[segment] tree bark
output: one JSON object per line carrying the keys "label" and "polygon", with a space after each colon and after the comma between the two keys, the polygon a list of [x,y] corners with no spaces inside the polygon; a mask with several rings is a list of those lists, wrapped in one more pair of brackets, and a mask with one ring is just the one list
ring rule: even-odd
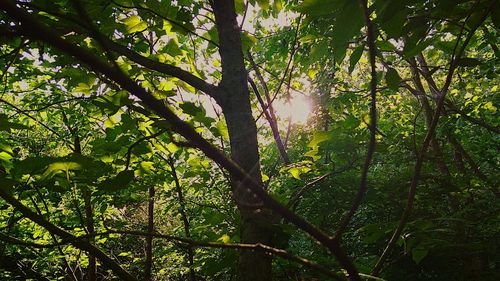
{"label": "tree bark", "polygon": [[[187,213],[186,212],[186,206],[182,189],[176,169],[174,159],[170,157],[169,159],[169,165],[171,169],[171,173],[174,179],[175,189],[176,190],[180,208],[179,210],[183,224],[186,239],[191,239],[190,226],[190,221]],[[189,268],[189,281],[196,281],[196,273],[194,269],[194,250],[192,245],[187,245],[187,260]]]}
{"label": "tree bark", "polygon": [[[148,281],[152,280],[153,255],[153,236],[147,236],[146,239],[146,257],[144,273],[144,281]],[[154,186],[150,186],[148,190],[149,195],[148,206],[148,230],[147,230],[150,234],[154,233],[154,212],[155,194],[155,190]]]}
{"label": "tree bark", "polygon": [[[259,160],[256,123],[252,115],[247,78],[248,76],[245,67],[239,28],[237,23],[234,2],[230,0],[214,0],[212,4],[215,16],[219,39],[219,49],[222,65],[222,80],[219,86],[219,90],[223,95],[221,105],[227,123],[230,140],[232,159],[242,167],[247,173],[251,175],[255,182],[262,186],[262,181]],[[272,233],[269,226],[271,219],[268,211],[264,210],[261,200],[247,187],[246,183],[233,179],[232,184],[233,195],[239,209],[241,218],[240,235],[242,243],[257,243],[270,244]],[[265,252],[241,250],[238,266],[238,280],[245,281],[262,281],[271,280],[272,275],[271,256]]]}

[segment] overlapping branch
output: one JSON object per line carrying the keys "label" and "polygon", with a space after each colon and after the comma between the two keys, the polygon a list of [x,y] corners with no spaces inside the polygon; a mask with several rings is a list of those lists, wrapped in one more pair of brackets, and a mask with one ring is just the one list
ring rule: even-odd
{"label": "overlapping branch", "polygon": [[[240,167],[201,136],[188,124],[180,119],[174,112],[128,77],[118,69],[103,61],[87,49],[74,45],[63,38],[38,20],[9,1],[0,1],[0,8],[13,18],[29,28],[21,29],[22,33],[30,38],[48,43],[65,53],[77,59],[88,66],[94,71],[99,72],[137,97],[147,106],[157,114],[170,123],[172,130],[178,133],[198,147],[205,155],[218,163],[228,170],[233,176],[246,184],[254,194],[260,198],[267,208],[271,209],[310,235],[331,251],[341,266],[348,272],[350,280],[357,281],[362,281],[357,270],[348,256],[341,248],[338,241],[333,239],[327,234],[281,204],[273,198]],[[116,274],[129,278],[123,280],[135,280],[111,259],[95,247],[87,243],[84,250],[88,251],[92,250],[101,261],[111,267]],[[37,218],[38,223],[51,230],[65,236],[70,234]],[[3,191],[0,196],[8,199],[9,203],[18,203],[12,201],[13,197]],[[32,212],[25,207],[24,211]]]}
{"label": "overlapping branch", "polygon": [[117,276],[126,281],[134,281],[138,280],[120,266],[117,262],[112,259],[105,253],[95,246],[87,241],[78,239],[77,237],[53,224],[40,215],[34,212],[19,201],[10,194],[3,188],[0,188],[0,196],[11,205],[21,212],[26,217],[37,224],[43,227],[52,234],[58,236],[64,240],[68,240],[70,244],[71,244],[77,248],[88,252],[99,259],[103,265],[105,267],[113,271]]}
{"label": "overlapping branch", "polygon": [[465,50],[472,37],[477,29],[484,21],[490,12],[489,8],[470,31],[460,47],[459,49],[462,33],[466,22],[473,12],[471,11],[464,21],[462,29],[457,39],[452,57],[450,61],[450,66],[444,83],[441,89],[437,92],[438,96],[438,99],[436,108],[420,150],[417,156],[413,175],[408,194],[407,204],[397,227],[393,233],[383,252],[372,271],[372,275],[378,275],[382,269],[384,263],[390,253],[391,252],[405,227],[413,208],[414,201],[416,193],[416,189],[420,180],[420,174],[423,164],[425,156],[437,127],[440,115],[445,103],[447,93],[452,81],[454,72],[458,65],[458,62]]}

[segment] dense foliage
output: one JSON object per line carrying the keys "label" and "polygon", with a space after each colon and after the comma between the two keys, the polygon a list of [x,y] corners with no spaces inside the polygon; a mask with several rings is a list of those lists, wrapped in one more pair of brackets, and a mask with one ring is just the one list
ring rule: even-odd
{"label": "dense foliage", "polygon": [[176,0],[17,0],[0,0],[0,280],[271,280],[293,280],[500,280],[498,239],[499,223],[499,57],[500,3],[495,0],[303,0]]}

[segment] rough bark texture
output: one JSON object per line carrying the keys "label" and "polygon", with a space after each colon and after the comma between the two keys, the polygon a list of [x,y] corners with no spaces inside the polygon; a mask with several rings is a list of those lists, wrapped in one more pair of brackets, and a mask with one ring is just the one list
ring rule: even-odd
{"label": "rough bark texture", "polygon": [[[247,73],[245,67],[239,28],[236,19],[234,4],[233,0],[214,0],[213,6],[219,38],[220,52],[222,64],[222,80],[219,88],[224,97],[221,104],[227,124],[230,139],[232,159],[251,175],[255,182],[262,184],[259,160],[256,125],[252,115],[247,78]],[[233,195],[239,209],[241,218],[241,226],[240,235],[242,243],[257,243],[270,244],[272,234],[268,225],[271,217],[262,207],[262,203],[243,182],[232,180]],[[271,256],[261,251],[241,251],[238,266],[239,280],[259,281],[271,280]]]}

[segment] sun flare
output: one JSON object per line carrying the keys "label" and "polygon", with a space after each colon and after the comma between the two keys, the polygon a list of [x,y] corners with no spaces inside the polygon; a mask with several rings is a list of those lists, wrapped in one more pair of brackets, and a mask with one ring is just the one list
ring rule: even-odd
{"label": "sun flare", "polygon": [[296,95],[291,97],[290,101],[276,101],[274,104],[277,116],[282,120],[286,120],[291,117],[293,124],[305,124],[310,116],[312,108],[311,100],[307,97],[303,95]]}

